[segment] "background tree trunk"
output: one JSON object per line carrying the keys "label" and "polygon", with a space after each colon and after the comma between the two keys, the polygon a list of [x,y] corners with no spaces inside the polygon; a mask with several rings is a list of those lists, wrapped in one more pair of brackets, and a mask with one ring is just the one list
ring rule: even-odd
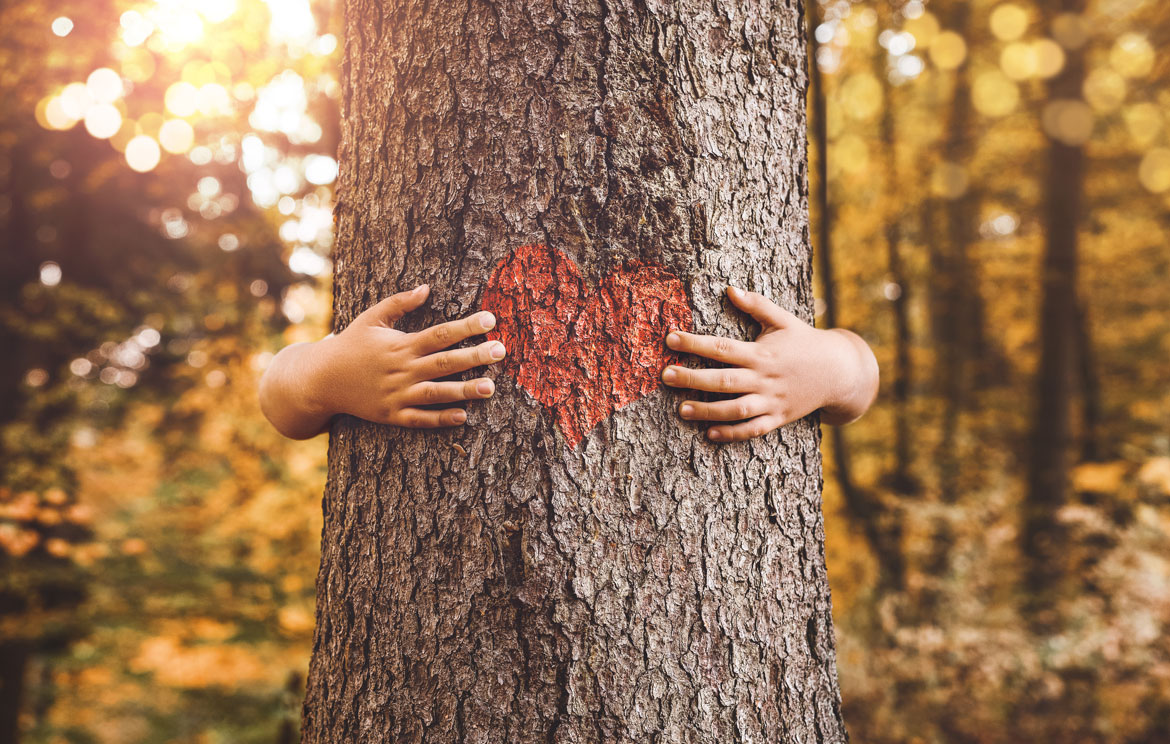
{"label": "background tree trunk", "polygon": [[[824,554],[818,429],[812,417],[751,443],[716,447],[676,416],[677,396],[661,388],[607,417],[574,446],[556,426],[556,417],[501,373],[493,400],[471,407],[468,427],[443,433],[396,430],[346,418],[336,421],[331,437],[315,645],[304,712],[304,742],[844,741]],[[573,259],[591,289],[630,260],[662,266],[686,286],[697,331],[747,336],[756,331],[721,298],[727,282],[762,291],[811,321],[804,106],[806,74],[800,2],[402,3],[346,2],[342,166],[335,273],[335,326],[342,328],[377,299],[426,280],[434,289],[408,330],[478,310],[492,271],[522,245],[545,244]]]}
{"label": "background tree trunk", "polygon": [[[1065,537],[1056,514],[1067,498],[1072,436],[1072,395],[1078,368],[1077,240],[1082,211],[1082,194],[1084,174],[1084,148],[1073,146],[1054,139],[1049,142],[1046,200],[1045,246],[1041,267],[1042,296],[1038,331],[1041,354],[1035,382],[1037,402],[1032,425],[1027,495],[1023,506],[1021,546],[1026,562],[1026,587],[1030,600],[1031,620],[1039,629],[1050,628],[1055,619],[1053,613],[1066,566]],[[1081,94],[1085,73],[1083,51],[1069,50],[1064,68],[1049,84],[1050,100],[1078,99]],[[1084,0],[1062,0],[1061,11],[1077,13],[1084,11]]]}
{"label": "background tree trunk", "polygon": [[20,717],[25,696],[25,678],[31,651],[27,644],[19,641],[0,643],[0,744],[17,744],[20,740]]}

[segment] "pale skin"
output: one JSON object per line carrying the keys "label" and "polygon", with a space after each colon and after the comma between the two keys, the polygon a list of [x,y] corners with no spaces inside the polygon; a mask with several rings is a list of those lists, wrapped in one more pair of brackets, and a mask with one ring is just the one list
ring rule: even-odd
{"label": "pale skin", "polygon": [[[439,381],[435,379],[500,362],[507,353],[500,341],[487,341],[468,348],[448,349],[453,345],[493,329],[496,318],[486,311],[410,334],[395,329],[393,325],[407,313],[423,305],[430,291],[424,284],[410,291],[395,294],[362,313],[343,331],[316,342],[289,345],[274,357],[260,382],[260,404],[265,416],[284,436],[304,440],[326,431],[333,416],[347,414],[375,422],[410,428],[460,427],[468,420],[464,402],[490,398],[496,389],[492,380],[485,377],[464,381]],[[737,398],[717,402],[683,401],[678,409],[686,420],[721,422],[706,430],[711,441],[728,442],[758,437],[820,408],[825,423],[844,424],[861,416],[873,401],[878,387],[878,367],[870,349],[861,338],[844,329],[817,330],[757,293],[728,288],[730,300],[761,323],[762,333],[752,342],[675,331],[667,336],[668,347],[730,365],[726,368],[698,369],[671,365],[663,371],[663,381],[672,387],[740,394]]]}
{"label": "pale skin", "polygon": [[820,409],[822,422],[838,425],[856,420],[870,407],[878,391],[879,375],[877,361],[864,339],[845,329],[818,330],[762,295],[730,286],[727,291],[730,301],[760,323],[762,330],[753,342],[673,330],[666,338],[669,349],[697,355],[729,366],[701,369],[672,365],[665,368],[661,379],[672,387],[739,395],[731,399],[714,402],[686,400],[679,405],[679,415],[686,420],[719,422],[707,429],[707,437],[716,442],[740,441],[761,436]]}
{"label": "pale skin", "polygon": [[[492,380],[485,377],[464,381],[435,381],[439,378],[501,361],[507,353],[502,343],[490,340],[472,347],[448,350],[450,346],[492,329],[496,318],[489,312],[479,312],[465,318],[433,326],[413,334],[396,330],[393,325],[407,313],[420,307],[429,295],[429,286],[422,285],[410,291],[395,294],[362,313],[342,331],[316,342],[292,344],[275,355],[260,381],[260,409],[279,432],[293,439],[308,439],[328,429],[331,418],[343,413],[374,422],[410,428],[433,428],[463,425],[468,413],[458,403],[491,397],[496,389]],[[440,409],[422,407],[440,404]]]}

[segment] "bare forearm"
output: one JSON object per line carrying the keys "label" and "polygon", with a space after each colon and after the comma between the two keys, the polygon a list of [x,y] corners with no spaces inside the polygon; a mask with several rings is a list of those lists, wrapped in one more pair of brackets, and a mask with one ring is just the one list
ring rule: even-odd
{"label": "bare forearm", "polygon": [[281,434],[293,439],[306,439],[316,436],[327,428],[334,413],[321,398],[317,370],[318,358],[322,352],[321,346],[325,341],[293,344],[280,351],[273,359],[260,381],[259,394],[261,409],[266,417]]}
{"label": "bare forearm", "polygon": [[857,419],[867,411],[876,397],[879,385],[879,368],[874,354],[866,342],[853,332],[843,329],[832,329],[825,332],[838,336],[837,342],[839,361],[834,366],[839,372],[834,389],[833,400],[821,409],[821,422],[833,425],[847,424]]}

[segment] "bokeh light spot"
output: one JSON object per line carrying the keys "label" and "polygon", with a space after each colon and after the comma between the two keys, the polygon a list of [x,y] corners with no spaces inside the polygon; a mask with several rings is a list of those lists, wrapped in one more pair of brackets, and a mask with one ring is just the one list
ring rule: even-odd
{"label": "bokeh light spot", "polygon": [[1092,133],[1095,120],[1092,108],[1080,99],[1063,99],[1054,101],[1046,105],[1042,113],[1041,122],[1045,133],[1053,139],[1069,146],[1079,146],[1087,142]]}
{"label": "bokeh light spot", "polygon": [[59,37],[65,37],[74,29],[74,23],[69,17],[61,16],[53,20],[51,24],[51,29],[54,34]]}
{"label": "bokeh light spot", "polygon": [[182,119],[172,119],[164,122],[159,129],[158,135],[160,143],[166,151],[175,154],[180,154],[188,151],[194,143],[194,129],[189,123]]}
{"label": "bokeh light spot", "polygon": [[1150,150],[1144,155],[1139,168],[1139,179],[1142,185],[1151,192],[1160,194],[1170,190],[1170,149],[1162,148],[1155,148]]}
{"label": "bokeh light spot", "polygon": [[85,127],[92,136],[99,139],[107,139],[114,136],[122,126],[122,116],[116,107],[108,103],[99,103],[88,108],[85,117]]}
{"label": "bokeh light spot", "polygon": [[152,137],[145,135],[139,135],[130,140],[126,147],[125,156],[128,165],[137,172],[148,172],[157,166],[161,158],[161,152],[158,144]]}
{"label": "bokeh light spot", "polygon": [[1128,78],[1139,78],[1147,76],[1152,71],[1155,59],[1154,50],[1147,38],[1143,35],[1135,33],[1128,33],[1121,36],[1115,43],[1110,52],[1110,65],[1119,73]]}
{"label": "bokeh light spot", "polygon": [[305,180],[315,185],[326,185],[331,183],[335,180],[338,173],[338,164],[332,157],[319,155],[308,155],[305,160]]}
{"label": "bokeh light spot", "polygon": [[1014,3],[1003,3],[995,8],[990,15],[990,27],[994,36],[1003,41],[1013,41],[1022,37],[1027,29],[1028,23],[1028,14],[1024,8]]}
{"label": "bokeh light spot", "polygon": [[86,87],[90,97],[96,102],[110,104],[122,96],[124,89],[121,76],[115,70],[105,67],[94,70],[88,77],[86,83]]}
{"label": "bokeh light spot", "polygon": [[916,18],[907,20],[903,29],[914,36],[917,47],[928,48],[939,33],[940,27],[936,16],[928,12],[924,12]]}
{"label": "bokeh light spot", "polygon": [[1125,100],[1127,87],[1126,82],[1122,75],[1112,69],[1106,68],[1095,68],[1086,78],[1083,88],[1085,98],[1094,109],[1100,112],[1111,112],[1117,109]]}
{"label": "bokeh light spot", "polygon": [[198,181],[197,188],[198,193],[205,198],[209,199],[219,194],[221,189],[221,185],[218,179],[213,176],[205,176]]}
{"label": "bokeh light spot", "polygon": [[1014,42],[1005,46],[1000,55],[1000,65],[1005,75],[1014,80],[1021,81],[1037,75],[1038,61],[1035,49],[1032,45],[1024,42]]}
{"label": "bokeh light spot", "polygon": [[63,277],[63,273],[61,267],[56,262],[48,261],[41,264],[39,268],[39,279],[42,285],[49,287],[54,287],[60,284]]}
{"label": "bokeh light spot", "polygon": [[1144,102],[1126,107],[1123,114],[1126,125],[1131,137],[1138,146],[1145,147],[1151,145],[1161,132],[1163,125],[1163,116],[1159,107],[1152,103]]}
{"label": "bokeh light spot", "polygon": [[164,96],[165,106],[168,111],[177,117],[185,117],[193,115],[198,108],[199,94],[198,89],[188,82],[180,81],[169,86]]}
{"label": "bokeh light spot", "polygon": [[93,104],[93,100],[89,93],[87,86],[77,81],[66,86],[62,91],[60,95],[61,104],[66,115],[76,121],[81,120],[89,106]]}
{"label": "bokeh light spot", "polygon": [[78,118],[71,116],[67,112],[63,101],[61,97],[57,96],[52,98],[48,101],[44,111],[45,120],[51,128],[59,130],[66,130],[77,124]]}
{"label": "bokeh light spot", "polygon": [[994,117],[1003,116],[1012,112],[1018,105],[1020,96],[1018,85],[997,69],[981,73],[976,79],[972,87],[972,100],[975,107],[981,114]]}
{"label": "bokeh light spot", "polygon": [[953,70],[962,65],[967,55],[967,46],[963,37],[952,31],[944,31],[937,36],[931,44],[929,51],[931,59],[938,68],[945,70]]}
{"label": "bokeh light spot", "polygon": [[1034,41],[1033,45],[1036,61],[1036,75],[1041,78],[1050,78],[1056,76],[1063,69],[1066,59],[1063,48],[1052,39],[1045,38]]}

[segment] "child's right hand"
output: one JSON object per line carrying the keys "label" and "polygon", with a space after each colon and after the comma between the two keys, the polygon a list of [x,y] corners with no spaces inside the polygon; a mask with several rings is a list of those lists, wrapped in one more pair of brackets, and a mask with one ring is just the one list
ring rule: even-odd
{"label": "child's right hand", "polygon": [[496,325],[494,316],[487,311],[411,333],[394,330],[393,324],[426,301],[430,288],[423,284],[413,290],[396,294],[361,313],[345,330],[314,343],[290,345],[274,357],[260,383],[261,408],[279,432],[293,438],[309,438],[324,430],[334,415],[344,413],[379,423],[415,428],[428,428],[460,425],[466,421],[466,411],[458,406],[436,410],[420,406],[487,398],[494,393],[494,383],[485,377],[466,381],[433,381],[438,378],[502,360],[507,352],[500,341],[485,342],[471,348],[443,351],[464,339],[487,332]]}

